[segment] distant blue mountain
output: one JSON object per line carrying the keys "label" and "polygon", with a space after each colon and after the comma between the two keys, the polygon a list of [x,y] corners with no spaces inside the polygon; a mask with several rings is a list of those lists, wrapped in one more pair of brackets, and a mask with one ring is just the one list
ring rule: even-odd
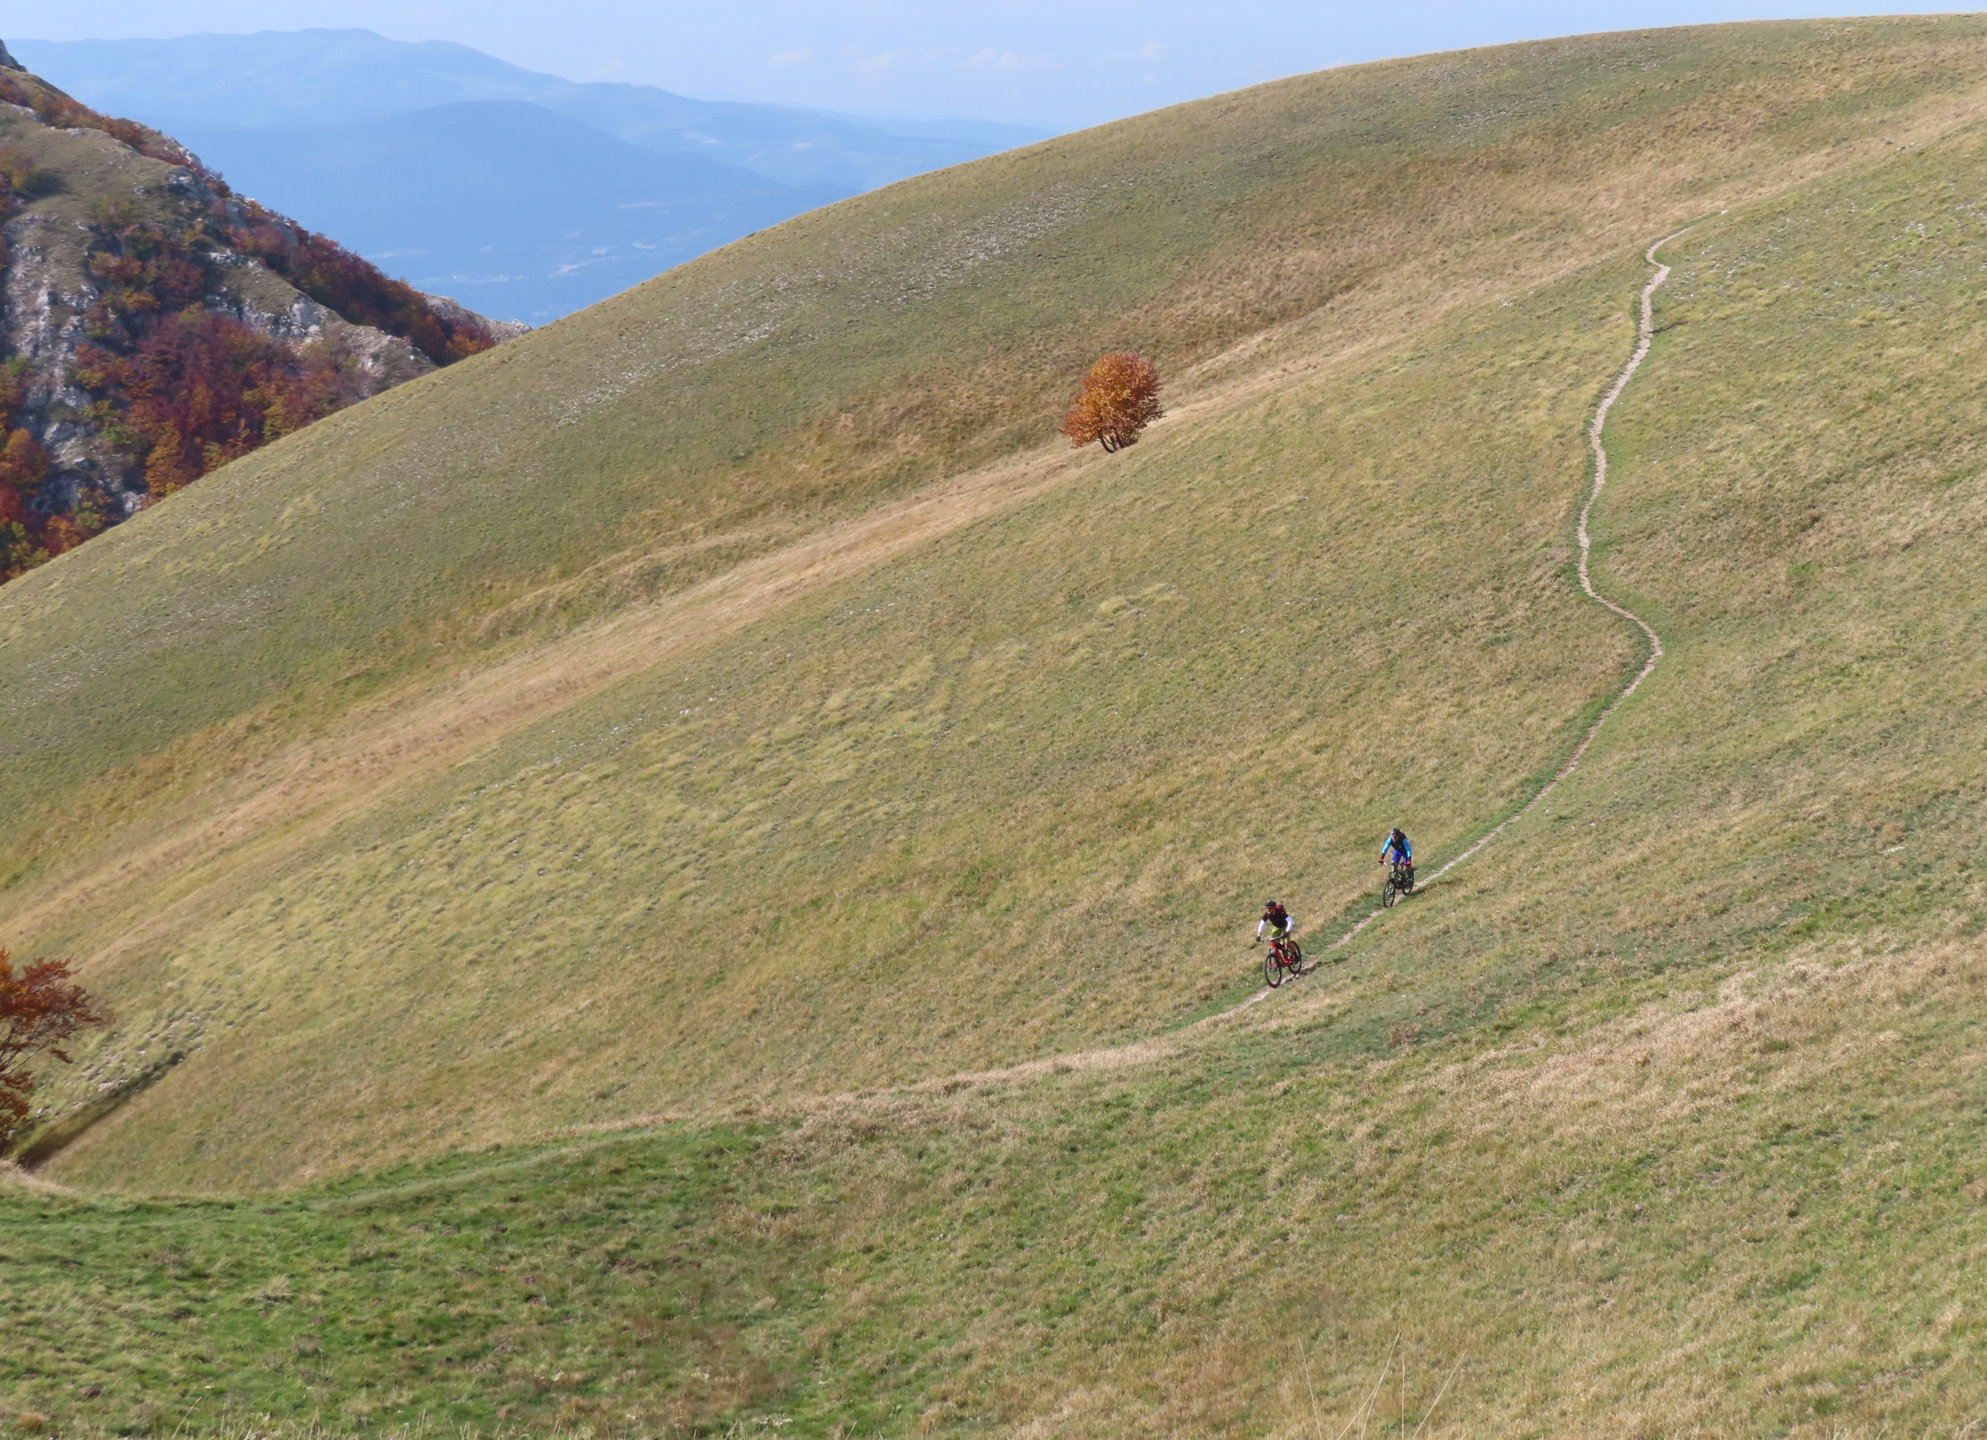
{"label": "distant blue mountain", "polygon": [[852,193],[834,186],[786,186],[753,172],[694,154],[657,154],[521,101],[481,101],[446,105],[353,124],[250,129],[181,122],[173,134],[204,157],[228,155],[223,174],[236,189],[345,244],[430,293],[445,294],[493,318],[543,322],[595,302],[731,240]]}
{"label": "distant blue mountain", "polygon": [[692,100],[651,86],[576,83],[519,68],[461,45],[395,42],[364,30],[307,30],[155,40],[8,42],[22,63],[94,108],[143,121],[177,137],[238,188],[415,283],[499,319],[549,321],[747,233],[861,190],[1045,137],[1046,133],[968,120],[900,126],[772,105]]}
{"label": "distant blue mountain", "polygon": [[464,46],[444,42],[400,43],[363,30],[315,30],[237,35],[199,35],[167,40],[12,42],[21,61],[88,104],[168,129],[176,122],[220,123],[250,129],[374,120],[420,108],[465,101],[521,99],[584,121],[617,137],[659,151],[704,154],[789,184],[825,184],[861,190],[1044,138],[1049,132],[976,121],[884,122],[774,105],[693,100],[652,86],[572,82],[509,64]]}

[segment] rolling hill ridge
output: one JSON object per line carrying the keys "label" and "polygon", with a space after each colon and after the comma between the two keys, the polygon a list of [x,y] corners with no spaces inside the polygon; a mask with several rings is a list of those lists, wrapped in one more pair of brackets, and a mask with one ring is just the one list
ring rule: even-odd
{"label": "rolling hill ridge", "polygon": [[[146,1389],[220,1424],[204,1384],[285,1422],[586,1425],[599,1434],[766,1424],[799,1431],[1339,1434],[1388,1390],[1427,1433],[1825,1434],[1961,1428],[1978,1408],[1981,891],[1980,265],[1987,239],[1987,55],[1974,17],[1637,32],[1350,68],[1183,107],[897,185],[766,231],[595,308],[286,436],[0,593],[4,904],[17,951],[73,953],[123,1021],[51,1089],[37,1175],[76,1192],[12,1190],[13,1257],[42,1287],[5,1322],[38,1348],[0,1383],[29,1402],[135,1425]],[[1083,364],[1119,345],[1159,360],[1171,414],[1123,455],[1068,451],[1051,426]],[[1267,893],[1290,901],[1322,966],[1264,1000],[1247,930]],[[1433,884],[1325,953],[1373,910],[1379,836],[1405,824]],[[1653,626],[1664,656],[1549,795],[1529,805],[1650,657],[1645,634],[1581,592],[1583,535],[1594,589]],[[1648,349],[1605,420],[1606,486],[1589,507],[1588,425],[1642,339]],[[76,1318],[93,1284],[119,1298],[93,1332]]]}
{"label": "rolling hill ridge", "polygon": [[542,323],[590,304],[716,246],[847,195],[1047,136],[1024,128],[968,122],[902,126],[762,104],[697,101],[646,85],[565,82],[450,43],[400,43],[363,30],[307,30],[140,41],[19,42],[29,62],[98,107],[138,117],[192,146],[235,187],[339,240],[424,289],[450,295],[487,313]]}

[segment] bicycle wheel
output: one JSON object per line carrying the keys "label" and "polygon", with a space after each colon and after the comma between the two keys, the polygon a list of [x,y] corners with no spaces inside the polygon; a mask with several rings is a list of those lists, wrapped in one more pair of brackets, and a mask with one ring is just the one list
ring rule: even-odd
{"label": "bicycle wheel", "polygon": [[1264,977],[1267,985],[1273,988],[1280,986],[1285,974],[1276,948],[1273,944],[1264,958]]}
{"label": "bicycle wheel", "polygon": [[1301,947],[1295,940],[1288,942],[1289,970],[1293,976],[1302,975],[1303,953]]}
{"label": "bicycle wheel", "polygon": [[1390,874],[1383,883],[1381,901],[1383,908],[1392,907],[1396,901],[1397,897],[1395,886]]}

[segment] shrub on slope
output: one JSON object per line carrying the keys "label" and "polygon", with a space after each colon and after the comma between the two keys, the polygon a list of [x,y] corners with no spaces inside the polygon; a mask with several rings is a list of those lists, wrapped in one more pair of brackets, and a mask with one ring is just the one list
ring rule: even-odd
{"label": "shrub on slope", "polygon": [[[687,1103],[903,1080],[1136,1038],[1236,997],[1245,962],[1222,947],[1237,898],[1311,884],[1313,917],[1365,896],[1372,842],[1396,818],[1439,855],[1507,812],[1632,659],[1630,639],[1565,583],[1567,513],[1582,477],[1581,427],[1627,348],[1644,242],[1714,197],[1789,187],[1789,169],[1887,175],[1842,127],[1965,135],[1974,20],[1620,37],[1474,58],[1461,94],[1448,61],[1332,75],[1146,121],[869,197],[688,268],[610,306],[268,448],[98,550],[134,607],[96,637],[70,590],[18,591],[6,664],[86,653],[11,691],[5,737],[38,760],[15,770],[7,914],[19,931],[87,956],[143,1043],[193,1058],[55,1162],[70,1175],[265,1178]],[[1064,321],[1077,291],[1155,328],[1154,351],[1193,358],[1219,323],[1256,323],[1285,301],[1253,260],[1271,219],[1369,188],[1343,225],[1405,237],[1425,192],[1389,188],[1402,170],[1475,187],[1476,200],[1330,304],[1181,375],[1175,414],[1106,471],[1039,448],[932,495],[901,495],[921,475],[1048,437],[1053,401],[1027,433],[998,421],[866,450],[860,394],[905,398],[963,350],[1009,357],[1017,394],[1099,340]],[[1456,956],[1422,1033],[1525,1007],[1536,988],[1714,951],[1791,922],[1779,886],[1730,901],[1729,847],[1680,840],[1617,876],[1558,820],[1524,869],[1459,873],[1463,907],[1419,903],[1384,932],[1402,957]],[[1637,715],[1726,714],[1699,691],[1714,663],[1639,696]],[[1846,850],[1816,904],[1862,903],[1885,873]],[[1227,263],[1261,289],[1200,309],[1190,280]],[[1728,727],[1716,765],[1758,775],[1743,729]],[[1679,780],[1652,815],[1706,833]],[[1654,171],[1630,165],[1640,135],[1673,142]],[[1563,94],[1564,108],[1512,113],[1496,97]],[[92,1083],[114,1083],[126,1052],[106,1050]],[[1789,78],[1760,99],[1762,53]],[[1635,198],[1597,212],[1602,179]],[[1693,142],[1706,117],[1749,117]]]}
{"label": "shrub on slope", "polygon": [[[140,1021],[90,1058],[92,1092],[140,1050],[192,1058],[56,1158],[68,1181],[236,1188],[393,1163],[253,1203],[8,1195],[9,1258],[36,1283],[6,1313],[0,1387],[74,1428],[136,1424],[146,1395],[169,1394],[209,1425],[231,1391],[299,1426],[414,1419],[626,1427],[1320,1434],[1358,1427],[1377,1385],[1431,1434],[1958,1433],[1982,1407],[1979,1003],[1983,983],[1981,526],[1987,507],[1976,289],[1987,165],[1975,83],[1912,140],[1711,212],[1671,246],[1654,350],[1610,419],[1611,484],[1595,516],[1597,579],[1662,630],[1665,662],[1545,808],[1361,935],[1334,966],[1198,1031],[1183,1022],[1253,994],[1243,936],[1262,893],[1313,894],[1324,931],[1370,908],[1374,842],[1398,818],[1438,863],[1519,802],[1637,657],[1615,618],[1576,598],[1568,572],[1584,423],[1627,352],[1648,229],[1593,261],[1406,325],[1354,331],[1343,310],[1191,379],[1173,417],[1108,466],[1049,452],[853,516],[755,562],[723,554],[719,579],[565,632],[500,589],[469,614],[513,621],[443,645],[448,684],[351,668],[120,773],[101,760],[83,799],[16,857],[12,916],[78,942]],[[148,556],[263,597],[297,531],[196,510]],[[323,505],[324,470],[262,470],[351,414],[231,468],[234,496]],[[1916,45],[1975,23],[1914,21],[1841,31]],[[470,362],[429,396],[511,369],[530,351]],[[502,1150],[406,1166],[402,1157],[502,1140]],[[420,515],[407,484],[380,502],[404,526]],[[664,1113],[650,1134],[574,1136]],[[109,542],[135,545],[179,500]]]}

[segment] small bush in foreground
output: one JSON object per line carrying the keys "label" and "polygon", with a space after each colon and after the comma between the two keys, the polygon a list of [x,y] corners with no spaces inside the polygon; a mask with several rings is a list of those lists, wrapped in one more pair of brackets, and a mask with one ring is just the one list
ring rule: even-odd
{"label": "small bush in foreground", "polygon": [[108,1024],[111,1016],[71,977],[68,961],[37,960],[16,971],[7,952],[0,949],[0,1152],[4,1150],[29,1112],[28,1100],[35,1085],[27,1066],[34,1057],[45,1052],[66,1063],[69,1057],[60,1047],[84,1029]]}

